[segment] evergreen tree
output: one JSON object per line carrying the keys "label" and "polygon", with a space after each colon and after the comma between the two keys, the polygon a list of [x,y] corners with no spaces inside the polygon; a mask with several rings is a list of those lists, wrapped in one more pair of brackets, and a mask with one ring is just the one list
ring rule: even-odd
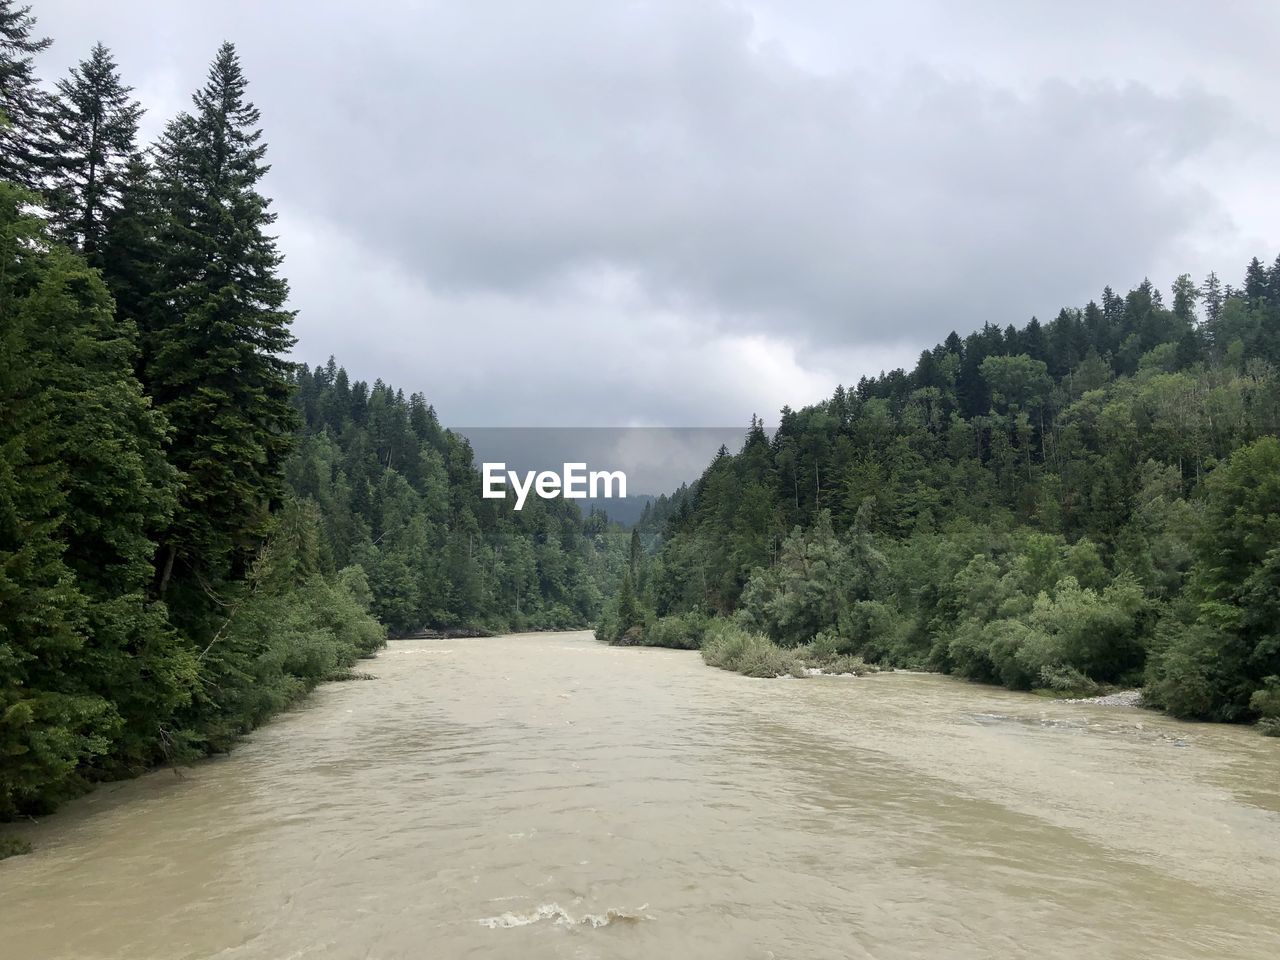
{"label": "evergreen tree", "polygon": [[1201,287],[1201,294],[1205,307],[1205,322],[1211,327],[1220,320],[1224,297],[1221,283],[1215,272],[1210,272]]}
{"label": "evergreen tree", "polygon": [[[174,499],[175,473],[163,455],[165,423],[150,406],[134,376],[132,325],[117,322],[104,284],[83,260],[49,241],[43,231],[26,233],[34,242],[25,257],[7,249],[5,315],[13,314],[26,332],[17,350],[26,368],[36,372],[28,393],[42,415],[39,451],[59,466],[57,520],[33,536],[54,544],[78,594],[75,641],[59,653],[56,647],[43,648],[26,666],[24,686],[58,696],[68,725],[54,737],[84,744],[73,757],[63,757],[68,779],[139,766],[163,753],[164,723],[189,695],[194,676],[189,650],[167,625],[165,611],[147,598],[155,533],[167,520]],[[92,732],[76,731],[75,715],[92,722]],[[10,206],[5,222],[21,224]],[[42,470],[33,464],[29,470],[38,483]],[[24,641],[42,646],[48,640],[32,637]],[[59,793],[51,783],[44,795]]]}
{"label": "evergreen tree", "polygon": [[1196,287],[1189,274],[1183,274],[1176,279],[1172,287],[1173,298],[1173,311],[1178,320],[1189,326],[1195,322],[1196,318],[1195,311],[1196,303],[1200,298],[1200,290]]}
{"label": "evergreen tree", "polygon": [[39,221],[20,210],[32,198],[9,184],[0,182],[0,408],[5,413],[0,419],[0,821],[41,806],[66,792],[79,762],[105,752],[109,707],[99,699],[76,697],[62,672],[78,655],[84,640],[84,599],[64,558],[65,547],[58,535],[66,523],[66,467],[59,461],[52,438],[51,397],[39,387],[44,374],[35,340],[41,318],[27,308],[27,299],[42,280],[46,268],[35,248],[43,235]]}
{"label": "evergreen tree", "polygon": [[158,581],[163,594],[177,564],[203,581],[244,574],[251,554],[266,533],[270,511],[282,494],[281,470],[294,422],[285,352],[295,342],[289,331],[292,312],[284,309],[289,287],[277,272],[282,259],[268,230],[276,218],[257,186],[267,170],[258,111],[246,98],[247,83],[233,45],[224,43],[213,62],[205,86],[193,96],[194,110],[172,120],[159,143],[160,237],[166,258],[159,280],[165,313],[144,329],[146,385],[175,430],[171,457],[183,475],[183,493],[173,525],[164,538]]}
{"label": "evergreen tree", "polygon": [[12,0],[0,0],[0,179],[31,188],[41,187],[48,164],[48,131],[51,109],[48,95],[41,90],[34,72],[33,56],[48,48],[52,40],[34,35],[36,24],[29,5],[20,6]]}
{"label": "evergreen tree", "polygon": [[[105,212],[102,246],[95,252],[94,261],[99,267],[115,301],[119,318],[135,324],[140,331],[154,331],[162,326],[165,306],[158,292],[159,276],[166,255],[160,244],[159,234],[161,219],[154,172],[142,158],[135,156],[127,164],[120,179],[119,204]],[[153,337],[140,337],[138,363],[139,373],[149,368],[151,355],[148,351],[156,345]]]}
{"label": "evergreen tree", "polygon": [[135,140],[142,107],[130,97],[131,88],[123,85],[113,56],[100,42],[93,47],[88,57],[70,70],[69,76],[59,81],[55,121],[54,160],[48,196],[56,236],[84,252],[91,265],[102,265],[98,256],[108,215],[120,205],[130,164],[137,160]]}
{"label": "evergreen tree", "polygon": [[640,567],[643,555],[639,531],[638,529],[633,529],[631,534],[629,548],[629,559],[628,566],[633,582],[638,584],[640,573]]}
{"label": "evergreen tree", "polygon": [[1268,286],[1266,270],[1258,258],[1254,257],[1247,266],[1244,289],[1244,296],[1251,306],[1259,300],[1266,300]]}

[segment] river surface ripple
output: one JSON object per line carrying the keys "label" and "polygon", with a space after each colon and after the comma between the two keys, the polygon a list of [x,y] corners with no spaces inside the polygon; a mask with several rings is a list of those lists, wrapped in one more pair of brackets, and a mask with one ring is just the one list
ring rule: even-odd
{"label": "river surface ripple", "polygon": [[1176,722],[1138,709],[1059,703],[928,674],[762,681],[707,668],[696,653],[605,647],[581,632],[468,640],[396,642],[365,666],[378,680],[332,684],[254,735],[228,757],[99,789],[52,818],[18,828],[37,851],[0,863],[0,956],[27,959],[321,958],[645,958],[649,960],[784,958],[1202,958],[1243,960],[1280,957],[1280,744],[1246,729]]}

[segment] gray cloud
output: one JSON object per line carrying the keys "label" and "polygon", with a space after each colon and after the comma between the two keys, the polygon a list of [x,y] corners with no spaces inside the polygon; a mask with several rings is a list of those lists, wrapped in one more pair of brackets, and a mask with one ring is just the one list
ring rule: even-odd
{"label": "gray cloud", "polygon": [[[725,423],[818,399],[838,383],[903,362],[951,330],[1024,321],[1149,274],[1162,285],[1184,270],[1237,273],[1256,238],[1261,177],[1278,152],[1266,115],[1247,96],[1252,78],[1271,76],[1277,18],[1261,5],[1227,13],[1187,3],[1133,5],[1123,14],[1097,3],[1065,14],[1060,4],[974,5],[960,18],[952,5],[734,4],[677,0],[649,3],[328,4],[115,4],[101,9],[50,1],[39,11],[65,62],[98,37],[113,46],[158,120],[182,104],[220,38],[237,41],[268,131],[282,241],[300,315],[301,356],[312,359],[336,352],[361,376],[384,376],[428,393],[452,422]],[[1242,34],[1216,55],[1202,38]]]}

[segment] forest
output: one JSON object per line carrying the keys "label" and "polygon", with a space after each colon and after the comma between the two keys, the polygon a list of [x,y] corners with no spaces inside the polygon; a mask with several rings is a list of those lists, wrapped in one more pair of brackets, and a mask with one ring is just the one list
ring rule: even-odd
{"label": "forest", "polygon": [[482,482],[467,439],[441,427],[434,411],[420,393],[408,397],[382,383],[349,382],[346,372],[331,359],[325,366],[299,365],[294,372],[294,400],[302,426],[299,443],[285,470],[291,492],[317,505],[326,550],[334,568],[357,564],[365,571],[372,587],[372,612],[396,634],[425,626],[498,631],[582,628],[598,620],[606,597],[615,593],[627,566],[627,535],[597,509],[585,516],[571,500],[530,497],[519,512],[506,500],[481,498]]}
{"label": "forest", "polygon": [[228,749],[237,738],[324,680],[356,677],[349,667],[384,644],[387,635],[429,625],[489,629],[584,626],[597,617],[605,594],[625,568],[626,539],[598,513],[584,519],[574,505],[538,503],[515,518],[482,501],[467,441],[442,428],[423,397],[350,379],[333,361],[312,370],[288,359],[295,342],[269,200],[259,188],[268,168],[260,117],[233,45],[221,46],[188,109],[170,120],[154,145],[137,142],[141,110],[110,51],[98,44],[50,89],[36,75],[36,57],[49,46],[27,7],[0,0],[0,592],[0,821],[45,812],[94,783]]}
{"label": "forest", "polygon": [[702,647],[707,661],[764,677],[832,666],[854,674],[878,665],[937,670],[978,681],[1085,696],[1111,686],[1142,687],[1145,702],[1183,718],[1249,722],[1280,732],[1280,263],[1251,260],[1240,286],[1179,276],[1166,297],[1147,279],[1123,296],[1109,288],[1081,309],[1063,309],[1051,322],[949,335],[915,364],[835,391],[830,400],[799,410],[784,409],[771,436],[754,416],[738,453],[722,450],[696,483],[656,502],[638,526],[625,583],[598,628],[598,637],[614,643]]}

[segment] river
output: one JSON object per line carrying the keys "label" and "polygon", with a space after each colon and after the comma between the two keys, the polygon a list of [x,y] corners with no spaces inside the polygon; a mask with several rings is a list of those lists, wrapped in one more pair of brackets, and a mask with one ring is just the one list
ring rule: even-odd
{"label": "river", "polygon": [[1126,958],[1268,958],[1280,954],[1280,744],[1246,729],[1175,722],[1138,709],[1066,704],[932,675],[757,681],[704,666],[696,653],[605,647],[583,632],[468,640],[395,642],[366,667],[377,680],[329,684],[223,758],[102,788],[40,823],[21,828],[36,852],[0,863],[0,955],[16,959],[357,958],[368,960],[483,958],[733,958]]}

